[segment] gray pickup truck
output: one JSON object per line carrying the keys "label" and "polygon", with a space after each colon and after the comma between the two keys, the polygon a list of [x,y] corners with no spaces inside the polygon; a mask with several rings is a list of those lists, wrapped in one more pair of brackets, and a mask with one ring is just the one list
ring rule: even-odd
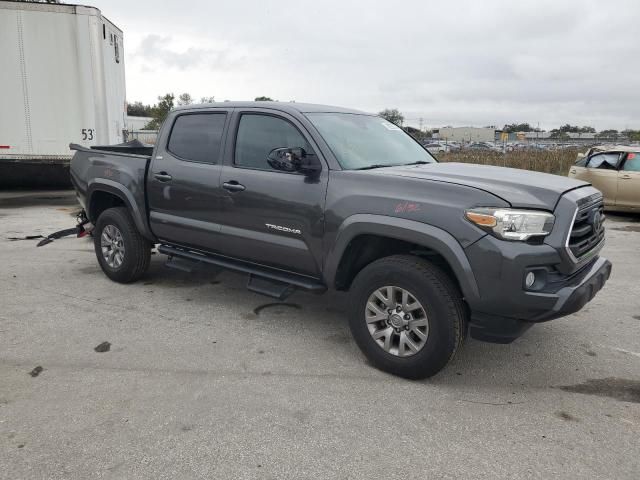
{"label": "gray pickup truck", "polygon": [[374,115],[329,106],[268,102],[226,103],[180,107],[168,114],[154,148],[131,145],[85,148],[72,144],[71,179],[93,228],[96,256],[107,277],[119,282],[133,282],[147,271],[152,247],[168,257],[167,266],[188,270],[194,266],[215,265],[248,274],[248,289],[283,300],[296,289],[322,293],[330,289],[350,292],[349,324],[356,342],[372,363],[380,369],[411,379],[432,376],[446,365],[468,334],[480,340],[510,343],[533,324],[577,312],[603,287],[611,272],[611,262],[599,256],[605,237],[602,194],[587,183],[562,177],[508,168],[439,162],[401,128]]}

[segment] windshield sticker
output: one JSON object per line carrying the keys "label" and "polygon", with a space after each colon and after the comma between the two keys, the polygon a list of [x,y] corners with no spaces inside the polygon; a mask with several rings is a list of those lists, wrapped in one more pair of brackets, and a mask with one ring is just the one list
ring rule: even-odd
{"label": "windshield sticker", "polygon": [[389,122],[382,122],[382,124],[386,129],[394,131],[397,131],[402,130],[397,126]]}

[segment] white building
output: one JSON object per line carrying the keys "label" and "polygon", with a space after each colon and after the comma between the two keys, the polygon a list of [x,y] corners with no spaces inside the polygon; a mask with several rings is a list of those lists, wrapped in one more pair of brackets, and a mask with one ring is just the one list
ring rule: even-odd
{"label": "white building", "polygon": [[484,128],[476,127],[443,127],[437,130],[438,137],[440,140],[460,142],[493,142],[495,139],[495,128],[489,127]]}
{"label": "white building", "polygon": [[152,117],[128,116],[126,118],[126,129],[130,132],[144,130],[144,128],[152,119]]}

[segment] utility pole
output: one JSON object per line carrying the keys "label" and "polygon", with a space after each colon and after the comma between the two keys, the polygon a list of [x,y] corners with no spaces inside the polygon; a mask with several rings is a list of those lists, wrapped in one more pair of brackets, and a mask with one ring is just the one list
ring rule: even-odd
{"label": "utility pole", "polygon": [[424,120],[421,116],[419,119],[419,128],[421,132],[423,129],[423,124]]}

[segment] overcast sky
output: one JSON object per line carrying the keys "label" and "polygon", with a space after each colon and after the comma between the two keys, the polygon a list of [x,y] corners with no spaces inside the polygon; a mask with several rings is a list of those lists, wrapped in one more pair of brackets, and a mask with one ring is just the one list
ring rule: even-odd
{"label": "overcast sky", "polygon": [[422,116],[425,127],[452,125],[498,125],[515,122],[528,122],[549,129],[566,122],[603,128],[640,128],[640,0],[560,0],[508,1],[438,0],[388,1],[256,0],[208,1],[88,0],[124,31],[128,101],[154,102],[160,94],[189,92],[193,97],[215,96],[216,100],[250,100],[262,94],[279,100],[331,104],[375,112],[385,108],[399,107],[410,125],[417,125]]}

